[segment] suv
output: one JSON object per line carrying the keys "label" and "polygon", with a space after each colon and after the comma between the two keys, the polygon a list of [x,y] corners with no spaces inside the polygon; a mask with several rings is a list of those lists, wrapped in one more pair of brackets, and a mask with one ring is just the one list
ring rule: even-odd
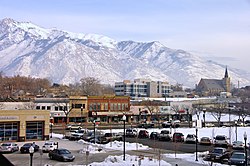
{"label": "suv", "polygon": [[224,135],[218,135],[214,138],[215,140],[214,141],[214,145],[217,146],[223,146],[227,147],[228,146],[227,137]]}
{"label": "suv", "polygon": [[14,152],[19,150],[19,146],[15,143],[11,143],[10,141],[10,143],[6,142],[7,143],[2,143],[0,147],[0,152]]}
{"label": "suv", "polygon": [[175,132],[173,135],[173,142],[184,142],[184,135],[183,134],[179,132]]}
{"label": "suv", "polygon": [[172,140],[171,139],[170,131],[166,130],[162,130],[160,133],[159,138],[159,140],[165,141],[164,140],[168,141]]}
{"label": "suv", "polygon": [[42,147],[42,151],[44,152],[48,152],[58,148],[58,143],[51,141],[46,141]]}
{"label": "suv", "polygon": [[226,148],[218,147],[217,147],[213,149],[212,152],[209,153],[206,157],[207,160],[210,160],[223,162],[223,160],[228,159],[230,158],[231,154]]}
{"label": "suv", "polygon": [[137,135],[137,130],[132,128],[128,128],[130,129],[126,129],[126,133],[125,133],[127,137],[136,137]]}
{"label": "suv", "polygon": [[188,143],[196,143],[196,135],[194,134],[188,134],[186,137],[186,138],[185,142]]}
{"label": "suv", "polygon": [[140,130],[138,134],[138,138],[149,138],[149,134],[147,130]]}

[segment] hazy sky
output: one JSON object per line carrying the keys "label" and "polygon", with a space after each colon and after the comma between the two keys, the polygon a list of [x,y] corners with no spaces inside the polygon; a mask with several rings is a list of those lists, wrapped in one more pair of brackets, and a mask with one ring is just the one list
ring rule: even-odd
{"label": "hazy sky", "polygon": [[59,29],[75,32],[101,34],[117,40],[152,41],[159,41],[167,47],[175,49],[182,49],[201,56],[210,56],[229,67],[235,67],[250,71],[249,62],[250,56],[250,0],[0,0],[0,19],[8,17],[12,18],[18,21],[30,21],[45,28],[50,28],[55,27]]}

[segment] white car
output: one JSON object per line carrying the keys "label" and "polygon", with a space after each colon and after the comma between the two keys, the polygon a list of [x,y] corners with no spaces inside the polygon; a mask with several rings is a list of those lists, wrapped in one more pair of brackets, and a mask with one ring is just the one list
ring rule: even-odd
{"label": "white car", "polygon": [[6,142],[8,143],[2,143],[0,147],[0,152],[14,152],[19,150],[19,146],[15,143],[10,143]]}
{"label": "white car", "polygon": [[186,137],[186,138],[185,142],[188,143],[196,143],[196,135],[194,134],[188,134]]}
{"label": "white car", "polygon": [[235,149],[244,149],[245,147],[245,143],[244,143],[241,141],[233,141],[232,144],[232,148]]}
{"label": "white car", "polygon": [[58,148],[58,143],[51,141],[46,141],[42,147],[42,151],[44,152],[48,152]]}

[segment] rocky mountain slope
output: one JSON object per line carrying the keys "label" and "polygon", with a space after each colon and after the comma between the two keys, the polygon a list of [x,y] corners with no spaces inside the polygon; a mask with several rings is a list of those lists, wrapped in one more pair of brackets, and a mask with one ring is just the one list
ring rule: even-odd
{"label": "rocky mountain slope", "polygon": [[[103,83],[107,83],[111,84],[128,79],[132,80],[136,78],[149,78],[156,81],[160,80],[164,81],[168,81],[173,84],[178,83],[182,84],[186,86],[193,87],[198,83],[201,78],[216,78],[220,79],[224,76],[225,66],[214,62],[205,60],[196,55],[193,55],[183,50],[177,50],[168,48],[157,41],[149,42],[122,41],[118,42],[105,36],[92,34],[79,34],[56,29],[46,29],[29,22],[20,22],[7,18],[0,21],[0,71],[9,76],[18,75],[47,78],[54,82],[68,84],[78,82],[82,78],[89,76],[100,79]],[[246,85],[250,83],[250,73],[237,69],[233,69],[228,67],[230,77],[234,83],[240,82],[242,84]]]}

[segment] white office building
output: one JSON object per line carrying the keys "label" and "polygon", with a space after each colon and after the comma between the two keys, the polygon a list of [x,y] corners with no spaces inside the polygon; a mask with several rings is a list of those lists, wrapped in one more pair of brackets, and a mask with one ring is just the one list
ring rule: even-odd
{"label": "white office building", "polygon": [[115,85],[115,94],[118,96],[129,96],[133,98],[134,97],[168,97],[172,91],[171,89],[171,85],[167,82],[156,81],[152,81],[149,79],[135,79],[134,81],[126,80],[125,80],[122,82],[116,82]]}

